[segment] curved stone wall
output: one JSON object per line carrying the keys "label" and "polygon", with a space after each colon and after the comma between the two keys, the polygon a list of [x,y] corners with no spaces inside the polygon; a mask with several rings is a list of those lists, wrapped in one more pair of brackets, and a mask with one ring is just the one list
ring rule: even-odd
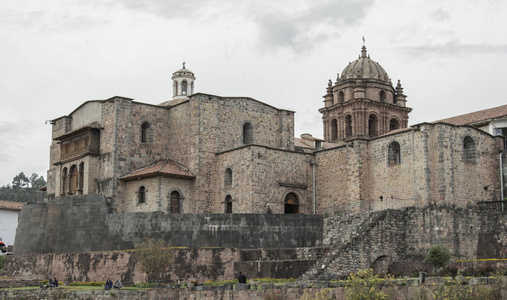
{"label": "curved stone wall", "polygon": [[120,250],[133,249],[135,245],[142,242],[147,237],[162,238],[169,242],[171,246],[196,248],[203,247],[265,248],[291,248],[319,246],[322,241],[323,216],[315,215],[247,214],[189,214],[173,215],[160,212],[126,213],[114,214],[103,196],[97,195],[63,196],[44,203],[25,206],[20,214],[14,249],[14,254],[33,254]]}

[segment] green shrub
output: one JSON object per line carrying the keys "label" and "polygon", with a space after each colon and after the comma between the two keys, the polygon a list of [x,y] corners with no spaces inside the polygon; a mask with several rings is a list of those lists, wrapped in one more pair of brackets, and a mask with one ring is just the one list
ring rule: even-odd
{"label": "green shrub", "polygon": [[100,282],[93,281],[89,282],[73,282],[68,285],[70,286],[104,286],[105,284],[105,282]]}
{"label": "green shrub", "polygon": [[254,278],[250,280],[261,283],[279,283],[292,282],[296,281],[296,279],[292,278]]}
{"label": "green shrub", "polygon": [[137,283],[136,282],[135,287],[140,288],[153,288],[157,286],[157,283],[151,282],[139,282],[141,283]]}
{"label": "green shrub", "polygon": [[345,291],[346,299],[351,300],[387,300],[388,296],[382,291],[382,287],[392,285],[395,279],[387,274],[383,279],[378,275],[374,275],[372,269],[368,269],[366,270],[361,270],[356,273],[350,274]]}
{"label": "green shrub", "polygon": [[144,240],[141,244],[135,245],[135,256],[141,264],[141,270],[146,273],[149,281],[159,281],[161,275],[168,273],[171,266],[174,254],[174,250],[169,248],[169,244],[165,241],[161,239],[153,239],[149,238]]}
{"label": "green shrub", "polygon": [[442,268],[446,266],[450,259],[451,255],[451,254],[448,249],[440,245],[436,245],[431,247],[426,257],[427,260],[432,264],[434,268]]}
{"label": "green shrub", "polygon": [[234,284],[238,283],[238,280],[236,279],[234,280],[229,280],[217,281],[213,281],[209,280],[204,282],[203,285],[215,286],[227,284]]}
{"label": "green shrub", "polygon": [[434,300],[468,300],[468,299],[472,300],[474,295],[471,287],[464,285],[451,284],[447,279],[443,286],[439,286],[432,292]]}
{"label": "green shrub", "polygon": [[332,293],[332,289],[328,288],[321,288],[323,289],[319,289],[316,291],[305,290],[301,298],[301,300],[328,300],[333,299]]}

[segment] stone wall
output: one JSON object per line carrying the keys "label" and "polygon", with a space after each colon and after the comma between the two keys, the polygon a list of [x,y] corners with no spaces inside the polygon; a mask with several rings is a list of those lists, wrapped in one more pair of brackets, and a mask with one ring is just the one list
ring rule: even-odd
{"label": "stone wall", "polygon": [[133,249],[135,244],[141,243],[146,237],[163,238],[173,246],[180,246],[196,248],[201,247],[269,248],[291,248],[319,246],[322,240],[322,217],[317,215],[241,214],[187,214],[173,215],[160,212],[147,212],[111,214],[111,208],[102,195],[80,195],[76,196],[61,197],[42,203],[27,206],[21,211],[16,235],[15,254],[60,253]]}
{"label": "stone wall", "polygon": [[197,215],[189,214],[173,215],[160,212],[153,213],[129,213],[108,215],[105,222],[107,234],[105,244],[109,243],[119,248],[102,248],[107,250],[126,249],[132,249],[134,245],[143,241],[145,237],[162,238],[166,240],[173,246],[182,246],[195,248],[200,247],[268,248],[288,248],[317,246],[321,243],[322,231],[322,217],[313,215],[221,214],[201,214]]}
{"label": "stone wall", "polygon": [[[243,272],[249,279],[258,278],[297,278],[310,268],[322,254],[322,248],[273,249],[257,250],[225,248],[213,248],[187,249],[176,248],[168,251],[174,251],[173,261],[169,269],[157,279],[162,282],[183,283],[194,281],[202,283],[207,280],[217,281],[234,280],[239,272]],[[9,256],[1,274],[9,276],[18,280],[38,279],[43,280],[49,276],[57,278],[62,283],[99,281],[103,282],[108,278],[120,278],[123,284],[130,285],[134,283],[147,281],[146,275],[141,269],[141,265],[137,259],[134,251],[116,251],[112,252],[89,252],[58,254],[19,255]]]}
{"label": "stone wall", "polygon": [[[300,213],[313,214],[313,193],[312,172],[310,164],[314,155],[254,145],[251,145],[221,153],[216,155],[216,161],[213,174],[215,201],[216,212],[223,212],[224,207],[223,202],[229,194],[233,200],[233,213],[265,213],[268,203],[274,214],[284,214],[284,198],[289,193],[294,193],[298,196]],[[228,167],[232,170],[232,184],[226,185],[224,181],[225,171]]]}
{"label": "stone wall", "polygon": [[[125,200],[122,186],[118,179],[128,173],[157,161],[168,157],[167,139],[169,135],[168,114],[167,108],[135,102],[130,99],[119,97],[115,97],[104,102],[102,109],[103,130],[101,130],[101,157],[100,173],[98,180],[101,194],[114,198],[115,202],[121,207]],[[141,127],[146,121],[149,125],[148,134],[145,142],[141,142]]]}
{"label": "stone wall", "polygon": [[[169,213],[170,195],[173,191],[177,191],[180,196],[180,213],[186,213],[191,212],[191,196],[193,189],[194,180],[158,176],[156,177],[150,177],[137,180],[130,180],[123,183],[124,189],[124,203],[121,207],[121,212],[150,212],[159,211]],[[145,188],[145,203],[139,203],[139,189],[143,185]]]}
{"label": "stone wall", "polygon": [[[60,288],[28,290],[0,290],[0,297],[5,300],[32,299],[67,299],[71,300],[84,299],[130,299],[134,300],[141,299],[175,299],[184,300],[197,299],[204,300],[227,299],[249,299],[253,300],[274,299],[296,300],[302,298],[304,294],[315,299],[324,291],[330,299],[345,299],[346,288],[340,287],[325,287],[303,288],[296,286],[285,286],[273,287],[262,284],[261,289],[233,289],[220,286],[204,286],[200,291],[183,288],[163,288],[113,291],[95,290],[72,291]],[[421,285],[417,286],[396,286],[382,289],[389,299],[407,300],[416,299],[430,299],[433,291],[442,291],[442,285]],[[468,291],[485,296],[494,297],[493,299],[505,299],[507,292],[504,287],[493,282],[487,285],[487,277],[485,282],[481,281],[470,285],[456,286],[450,287],[455,290]]]}
{"label": "stone wall", "polygon": [[[317,170],[317,201],[320,213],[330,213],[337,214],[390,208],[394,209],[414,206],[421,207],[437,203],[455,204],[462,207],[482,201],[500,200],[500,172],[499,151],[502,147],[503,138],[493,136],[472,127],[443,124],[422,124],[418,127],[370,140],[358,139],[348,142],[346,146],[316,152]],[[465,162],[463,141],[466,136],[473,138],[475,145],[474,160]],[[400,163],[388,164],[388,146],[394,142],[400,144]]]}
{"label": "stone wall", "polygon": [[[379,264],[389,265],[395,262],[410,265],[405,270],[409,275],[423,265],[427,253],[432,245],[442,245],[452,252],[452,261],[460,260],[502,258],[507,256],[507,213],[497,210],[493,210],[483,207],[471,206],[467,208],[461,208],[450,206],[434,206],[424,208],[408,208],[397,210],[388,210],[325,218],[324,225],[325,230],[324,235],[323,245],[331,249],[323,259],[318,262],[307,277],[328,275],[332,277],[340,277],[359,269],[374,268]],[[324,271],[319,270],[323,264],[327,265]]]}
{"label": "stone wall", "polygon": [[[189,133],[190,137],[192,151],[197,151],[193,157],[193,162],[189,167],[196,176],[192,212],[204,212],[208,213],[220,211],[220,205],[216,203],[224,200],[213,193],[213,174],[216,156],[214,154],[243,146],[243,127],[245,123],[250,123],[252,127],[252,139],[251,143],[281,149],[294,150],[294,112],[282,110],[250,98],[230,97],[220,97],[202,94],[197,94],[192,96],[189,102],[190,115],[194,121],[192,127],[193,131]],[[254,198],[257,194],[251,193],[247,197]]]}

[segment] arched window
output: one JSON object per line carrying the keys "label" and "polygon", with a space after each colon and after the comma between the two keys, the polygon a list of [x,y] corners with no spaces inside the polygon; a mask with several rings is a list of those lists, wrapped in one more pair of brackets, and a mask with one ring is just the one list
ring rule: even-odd
{"label": "arched window", "polygon": [[345,118],[345,133],[346,137],[348,137],[352,136],[352,119],[351,115],[347,115]]}
{"label": "arched window", "polygon": [[70,174],[70,185],[69,194],[76,194],[77,189],[78,185],[78,171],[76,165],[72,165],[70,169],[69,176]]}
{"label": "arched window", "polygon": [[227,168],[225,171],[224,176],[224,185],[225,187],[229,187],[232,186],[233,176],[231,168]]}
{"label": "arched window", "polygon": [[470,163],[472,164],[476,162],[476,146],[474,141],[470,136],[466,136],[463,141],[463,158],[465,163]]}
{"label": "arched window", "polygon": [[340,91],[338,94],[338,103],[343,103],[344,101],[344,95],[343,91]]}
{"label": "arched window", "polygon": [[369,116],[368,123],[368,133],[370,137],[376,137],[378,134],[378,119],[376,115],[372,114]]}
{"label": "arched window", "polygon": [[294,193],[290,192],[292,193],[288,193],[285,197],[284,202],[285,210],[284,208],[285,214],[298,214],[299,212],[299,201],[298,196]]}
{"label": "arched window", "polygon": [[391,131],[396,130],[400,128],[400,124],[398,120],[394,118],[393,118],[390,120],[389,127],[390,125],[389,130]]}
{"label": "arched window", "polygon": [[138,191],[138,204],[141,204],[146,203],[146,190],[144,186],[141,186]]}
{"label": "arched window", "polygon": [[62,182],[61,195],[65,195],[67,193],[68,189],[68,171],[66,167],[62,169]]}
{"label": "arched window", "polygon": [[249,144],[253,143],[253,130],[252,126],[249,122],[245,122],[243,126],[243,144]]}
{"label": "arched window", "polygon": [[182,91],[182,95],[187,95],[187,81],[183,80],[185,81],[182,81],[181,87]]}
{"label": "arched window", "polygon": [[170,195],[170,214],[180,214],[181,212],[181,206],[180,199],[181,201],[180,193],[176,191],[172,191]]}
{"label": "arched window", "polygon": [[229,195],[227,195],[225,199],[225,213],[232,213],[232,197]]}
{"label": "arched window", "polygon": [[386,102],[386,95],[385,91],[381,90],[379,94],[380,103],[381,101],[382,103]]}
{"label": "arched window", "polygon": [[178,82],[175,80],[173,83],[173,97],[176,96],[177,96],[178,92]]}
{"label": "arched window", "polygon": [[84,180],[84,162],[81,162],[79,166],[79,170],[78,191],[79,194],[83,194]]}
{"label": "arched window", "polygon": [[401,163],[401,155],[400,146],[398,142],[394,141],[390,143],[388,147],[388,164],[389,166],[393,165],[397,165]]}
{"label": "arched window", "polygon": [[336,119],[332,119],[331,124],[331,139],[332,141],[338,139],[338,124]]}
{"label": "arched window", "polygon": [[150,126],[149,122],[143,122],[141,128],[141,142],[143,143],[147,143],[149,142]]}

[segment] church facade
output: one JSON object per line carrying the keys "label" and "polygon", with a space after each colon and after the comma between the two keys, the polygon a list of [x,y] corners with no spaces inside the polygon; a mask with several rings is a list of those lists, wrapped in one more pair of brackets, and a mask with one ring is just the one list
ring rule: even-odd
{"label": "church facade", "polygon": [[277,108],[249,97],[224,97],[194,92],[195,74],[184,67],[173,74],[173,99],[157,105],[142,103],[123,97],[85,102],[68,115],[54,120],[47,191],[49,198],[67,195],[103,194],[117,212],[144,212],[159,211],[172,214],[201,213],[226,213],[325,214],[330,215],[443,203],[463,206],[481,201],[500,200],[502,194],[499,155],[503,145],[503,137],[492,135],[470,126],[442,123],[423,123],[408,127],[410,109],[400,82],[394,87],[386,71],[368,56],[364,45],[359,58],[345,67],[334,83],[330,80],[324,96],[324,107],[319,110],[322,114],[324,140],[306,134],[294,139],[294,112]]}

